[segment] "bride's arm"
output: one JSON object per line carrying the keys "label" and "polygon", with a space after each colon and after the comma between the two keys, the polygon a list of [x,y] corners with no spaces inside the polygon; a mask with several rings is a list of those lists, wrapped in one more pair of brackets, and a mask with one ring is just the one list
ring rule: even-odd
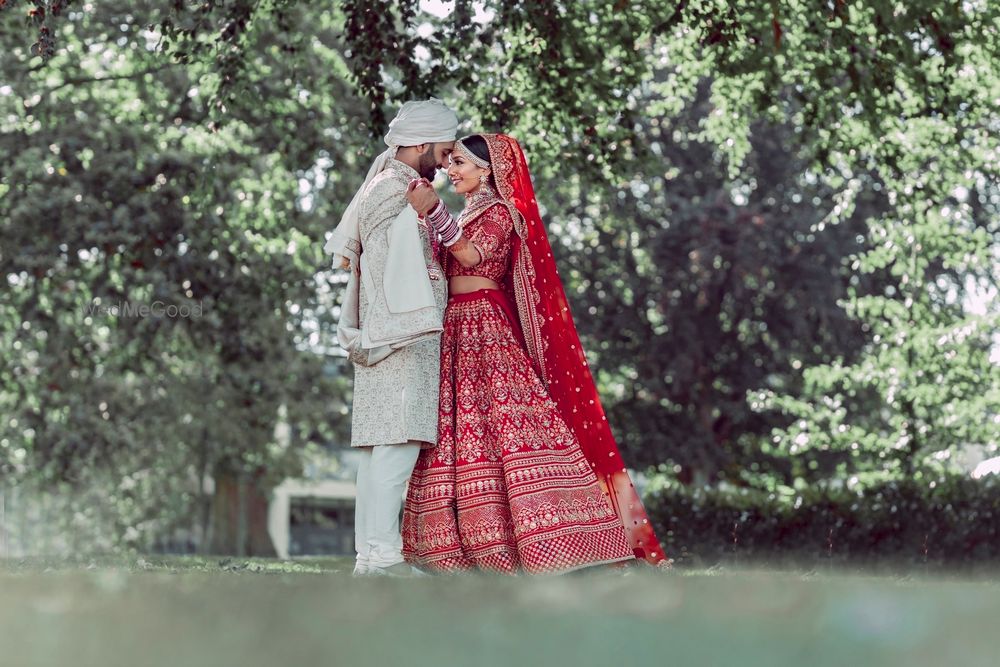
{"label": "bride's arm", "polygon": [[433,189],[424,181],[413,181],[408,188],[406,196],[411,205],[428,223],[431,229],[439,235],[443,244],[462,265],[468,268],[477,266],[482,260],[482,255],[477,247],[464,238],[456,220],[437,196]]}
{"label": "bride's arm", "polygon": [[469,268],[477,266],[483,260],[479,249],[464,236],[456,220],[440,200],[424,217],[432,229],[440,235],[442,243],[463,266]]}
{"label": "bride's arm", "polygon": [[469,268],[474,267],[481,263],[482,259],[480,252],[466,237],[460,237],[455,243],[447,247],[452,254],[464,267]]}

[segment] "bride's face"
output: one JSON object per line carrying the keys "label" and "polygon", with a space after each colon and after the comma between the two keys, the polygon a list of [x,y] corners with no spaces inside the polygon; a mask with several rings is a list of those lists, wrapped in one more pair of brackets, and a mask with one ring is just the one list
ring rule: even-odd
{"label": "bride's face", "polygon": [[447,172],[457,194],[467,194],[477,191],[481,184],[481,177],[490,173],[489,169],[481,168],[471,162],[459,152],[455,151],[450,154],[450,165]]}

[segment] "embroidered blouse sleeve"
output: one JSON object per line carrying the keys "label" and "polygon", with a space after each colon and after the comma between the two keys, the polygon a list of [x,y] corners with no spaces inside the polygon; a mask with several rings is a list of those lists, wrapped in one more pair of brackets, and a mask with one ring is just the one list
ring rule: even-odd
{"label": "embroidered blouse sleeve", "polygon": [[469,240],[479,251],[484,262],[490,259],[504,244],[508,243],[513,229],[513,219],[509,211],[505,206],[498,204],[485,211],[470,226]]}

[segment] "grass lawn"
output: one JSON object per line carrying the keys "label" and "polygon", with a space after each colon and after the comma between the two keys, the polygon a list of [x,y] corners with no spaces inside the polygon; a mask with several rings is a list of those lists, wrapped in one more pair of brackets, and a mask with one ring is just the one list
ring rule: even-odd
{"label": "grass lawn", "polygon": [[1000,616],[1000,583],[995,580],[869,577],[833,574],[813,575],[755,570],[600,573],[583,572],[560,577],[505,578],[481,576],[435,577],[416,579],[353,579],[346,559],[293,560],[146,557],[135,559],[112,559],[68,565],[61,561],[0,562],[0,667],[65,666],[82,667],[390,665],[459,667],[623,665],[856,666],[865,665],[948,666],[997,664],[996,623]]}

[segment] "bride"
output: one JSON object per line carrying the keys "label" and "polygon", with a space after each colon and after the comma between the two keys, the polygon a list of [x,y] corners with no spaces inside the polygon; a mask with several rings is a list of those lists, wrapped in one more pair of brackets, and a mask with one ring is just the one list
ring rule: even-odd
{"label": "bride", "polygon": [[472,135],[456,142],[448,174],[457,192],[465,195],[466,207],[455,221],[426,181],[412,182],[407,197],[432,231],[450,288],[442,338],[438,446],[421,452],[409,484],[403,518],[403,556],[410,563],[432,572],[477,570],[504,573],[552,573],[640,559],[657,566],[668,563],[629,478],[605,416],[574,325],[540,216],[523,152],[515,138],[499,135]]}

